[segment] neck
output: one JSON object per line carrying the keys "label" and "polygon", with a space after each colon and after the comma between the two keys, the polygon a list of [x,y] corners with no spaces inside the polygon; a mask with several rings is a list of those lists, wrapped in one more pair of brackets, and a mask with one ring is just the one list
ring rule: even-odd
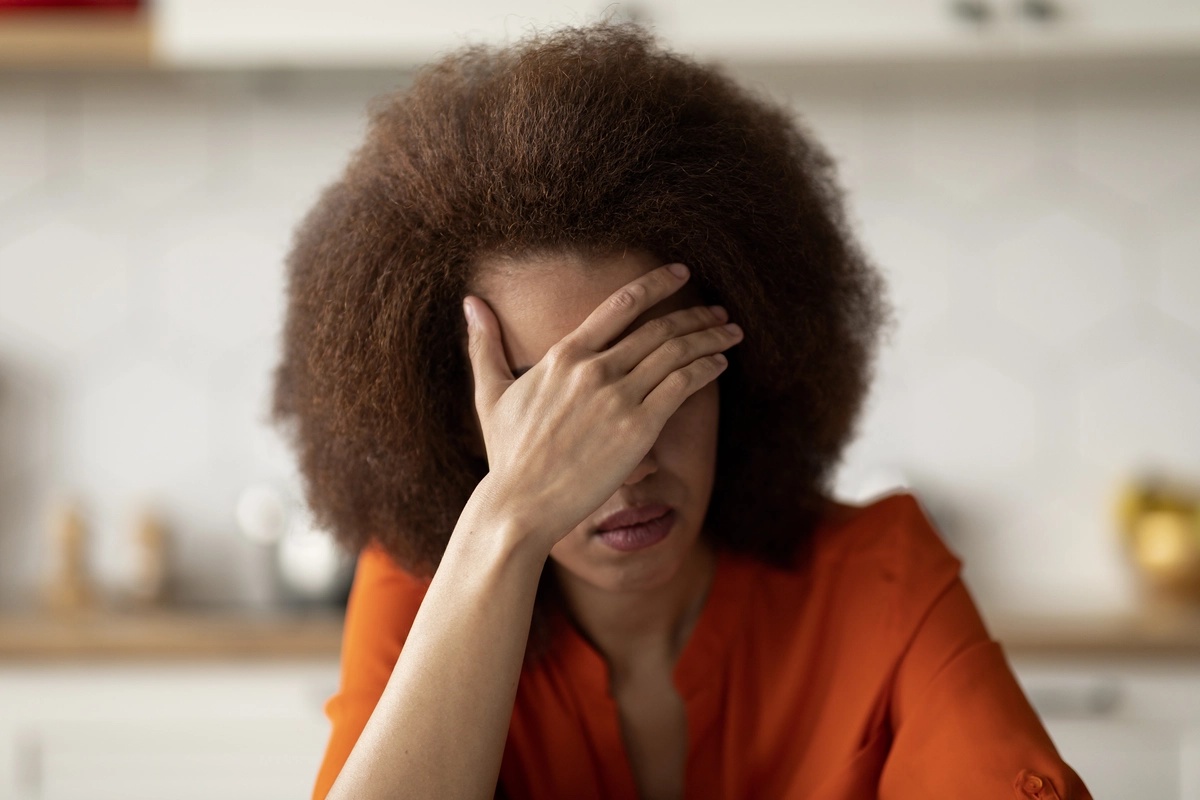
{"label": "neck", "polygon": [[673,665],[681,652],[702,609],[715,573],[716,555],[710,546],[700,538],[674,576],[663,585],[644,590],[609,591],[586,583],[556,565],[556,576],[566,603],[577,625],[606,659],[613,671],[627,671],[642,665]]}

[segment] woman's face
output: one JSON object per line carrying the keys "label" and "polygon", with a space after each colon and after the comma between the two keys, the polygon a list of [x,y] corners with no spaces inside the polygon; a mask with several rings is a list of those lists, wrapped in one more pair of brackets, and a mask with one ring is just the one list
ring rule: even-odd
{"label": "woman's face", "polygon": [[[719,399],[716,380],[691,395],[667,422],[654,445],[614,494],[601,506],[553,547],[550,555],[561,571],[602,590],[632,591],[656,588],[670,580],[695,549],[710,499],[716,463]],[[485,300],[499,319],[507,361],[514,374],[537,363],[554,344],[578,327],[597,306],[623,285],[665,263],[644,252],[628,251],[622,255],[584,263],[576,256],[481,260],[468,292]],[[667,538],[643,549],[621,552],[591,534],[602,519],[621,508],[657,503],[673,506],[676,518]],[[630,331],[650,319],[704,302],[695,287],[690,282],[637,318]]]}

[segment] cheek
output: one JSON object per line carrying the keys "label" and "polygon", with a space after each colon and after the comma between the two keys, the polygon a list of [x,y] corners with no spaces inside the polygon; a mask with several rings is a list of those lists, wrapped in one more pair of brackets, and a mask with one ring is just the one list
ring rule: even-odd
{"label": "cheek", "polygon": [[[668,472],[677,490],[682,490],[682,494],[676,496],[686,504],[695,504],[694,513],[702,516],[710,493],[715,470],[719,411],[719,391],[715,381],[689,397],[667,422],[655,443],[655,452],[660,468]],[[554,545],[550,554],[551,558],[569,571],[581,574],[586,571],[587,558],[585,549],[586,522]]]}

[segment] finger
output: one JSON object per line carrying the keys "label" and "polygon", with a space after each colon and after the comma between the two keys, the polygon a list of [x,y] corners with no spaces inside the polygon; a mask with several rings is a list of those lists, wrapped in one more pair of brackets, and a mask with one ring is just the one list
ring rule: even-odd
{"label": "finger", "polygon": [[[688,272],[683,264],[669,264],[656,268],[621,287],[597,307],[568,337],[576,343],[594,352],[602,351],[634,322],[640,314],[677,290],[686,283]],[[682,271],[683,275],[676,274],[676,270]]]}
{"label": "finger", "polygon": [[[622,338],[600,356],[613,374],[622,375],[632,372],[649,356],[669,340],[718,326],[729,318],[723,307],[701,305],[679,310],[646,321]],[[684,362],[674,366],[682,366]]]}
{"label": "finger", "polygon": [[500,326],[494,313],[483,299],[469,295],[464,300],[464,311],[468,324],[468,353],[474,379],[476,407],[490,406],[514,379],[503,350]]}
{"label": "finger", "polygon": [[641,404],[641,408],[652,416],[655,424],[663,426],[687,398],[717,378],[728,367],[728,359],[723,354],[717,353],[704,356],[670,373],[649,393]]}
{"label": "finger", "polygon": [[717,326],[666,341],[634,368],[625,380],[630,391],[635,397],[644,398],[665,380],[672,373],[710,355],[720,353],[741,341],[743,334],[739,326],[730,324]]}

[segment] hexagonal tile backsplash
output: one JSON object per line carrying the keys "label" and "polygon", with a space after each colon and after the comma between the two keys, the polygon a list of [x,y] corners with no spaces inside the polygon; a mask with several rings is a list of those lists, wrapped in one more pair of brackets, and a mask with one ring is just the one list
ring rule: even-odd
{"label": "hexagonal tile backsplash", "polygon": [[[839,496],[861,503],[898,484],[918,492],[950,546],[963,557],[968,581],[985,609],[1039,611],[1127,608],[1137,597],[1111,527],[1112,491],[1136,469],[1164,469],[1200,481],[1200,161],[1197,157],[1200,68],[1107,81],[1084,70],[962,69],[934,70],[780,72],[772,90],[792,103],[841,163],[850,214],[864,247],[890,282],[900,324],[882,346],[876,384],[836,482]],[[93,566],[102,585],[119,588],[130,566],[131,509],[147,498],[163,511],[176,538],[181,599],[199,603],[240,603],[256,597],[253,547],[234,532],[233,500],[248,482],[265,480],[298,487],[290,457],[264,421],[283,298],[283,259],[292,228],[359,141],[370,97],[403,84],[403,75],[315,72],[302,75],[0,75],[0,527],[0,604],[27,601],[45,569],[45,515],[51,500],[73,492],[83,499],[93,535]]]}

